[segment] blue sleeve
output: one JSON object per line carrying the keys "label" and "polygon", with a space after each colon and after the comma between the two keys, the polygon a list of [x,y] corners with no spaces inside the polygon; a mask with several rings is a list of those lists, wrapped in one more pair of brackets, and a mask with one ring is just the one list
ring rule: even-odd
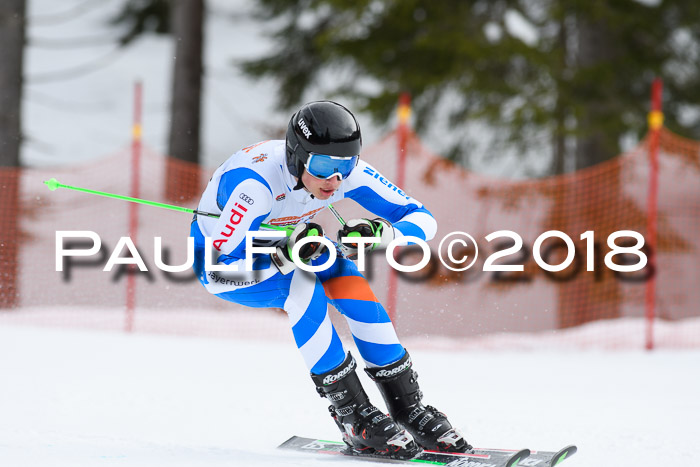
{"label": "blue sleeve", "polygon": [[231,195],[238,185],[245,180],[252,179],[256,180],[263,184],[272,195],[272,191],[267,181],[258,173],[248,168],[237,168],[223,174],[220,180],[217,193],[217,204],[220,210],[223,210]]}
{"label": "blue sleeve", "polygon": [[426,241],[426,234],[418,225],[408,221],[401,221],[412,213],[424,213],[431,217],[434,217],[425,207],[412,203],[402,205],[394,203],[384,198],[367,186],[363,186],[346,193],[346,197],[354,200],[364,208],[376,215],[385,219],[392,223],[394,227],[400,230],[403,235],[410,236],[415,236]]}
{"label": "blue sleeve", "polygon": [[376,215],[387,219],[401,235],[418,237],[423,240],[429,240],[433,238],[437,229],[437,225],[433,216],[419,201],[409,196],[398,187],[385,178],[371,166],[364,162],[348,179],[349,186],[345,196],[357,202],[363,207]]}

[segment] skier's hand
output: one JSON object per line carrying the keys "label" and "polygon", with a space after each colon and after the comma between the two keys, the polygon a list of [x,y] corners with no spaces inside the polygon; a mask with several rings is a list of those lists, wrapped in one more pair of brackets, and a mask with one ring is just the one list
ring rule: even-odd
{"label": "skier's hand", "polygon": [[366,252],[378,249],[385,249],[395,237],[394,229],[390,222],[382,218],[376,218],[372,220],[364,219],[354,219],[347,221],[345,225],[338,231],[337,237],[341,250],[346,257],[350,259],[356,259],[360,247],[360,243],[347,242],[343,243],[341,238],[348,237],[361,237],[374,240],[374,242],[365,243],[363,247]]}
{"label": "skier's hand", "polygon": [[[292,258],[292,250],[297,243],[306,237],[324,237],[323,229],[319,224],[308,222],[310,223],[301,223],[297,225],[287,241],[287,257]],[[322,242],[314,241],[305,244],[298,250],[298,255],[301,260],[306,263],[319,257],[326,251],[326,247]]]}
{"label": "skier's hand", "polygon": [[[296,266],[292,260],[292,250],[296,244],[306,237],[323,237],[323,229],[319,224],[313,223],[299,223],[289,237],[286,245],[278,247],[276,252],[271,255],[274,264],[283,274],[287,274],[293,270]],[[323,243],[311,241],[301,246],[298,252],[299,259],[305,263],[307,263],[321,256],[327,249]]]}

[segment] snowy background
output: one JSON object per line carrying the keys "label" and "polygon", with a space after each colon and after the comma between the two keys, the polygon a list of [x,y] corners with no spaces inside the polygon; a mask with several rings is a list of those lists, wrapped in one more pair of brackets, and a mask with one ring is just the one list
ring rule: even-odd
{"label": "snowy background", "polygon": [[[290,336],[286,341],[176,337],[28,327],[0,320],[0,466],[154,466],[249,465],[254,466],[352,464],[368,464],[347,459],[316,459],[277,451],[273,448],[293,434],[333,439],[340,437],[323,400],[319,399]],[[427,401],[445,411],[477,447],[556,449],[575,442],[580,450],[566,466],[700,466],[696,448],[700,410],[700,351],[481,352],[472,350],[433,350],[411,349]],[[144,82],[144,143],[161,153],[166,151],[172,46],[169,37],[149,36],[120,51],[113,42],[119,33],[104,26],[119,9],[122,0],[29,0],[29,40],[24,125],[28,140],[23,149],[23,163],[37,167],[74,164],[116,153],[129,143],[132,114],[132,91],[135,80]],[[250,3],[243,0],[209,0],[203,133],[203,162],[214,167],[237,149],[285,127],[289,115],[276,110],[272,82],[248,82],[230,64],[235,60],[257,55],[270,46],[263,29],[246,17]],[[387,128],[362,125],[366,144],[377,141]],[[361,374],[374,401],[379,404],[378,392]]]}
{"label": "snowy background", "polygon": [[[119,48],[116,43],[121,31],[107,25],[119,12],[125,0],[28,0],[28,45],[25,56],[25,98],[23,122],[26,139],[22,159],[24,166],[56,166],[97,159],[122,149],[130,140],[133,109],[133,87],[137,80],[142,82],[144,95],[143,142],[163,155],[167,150],[168,116],[174,48],[171,36],[146,34],[125,48]],[[282,136],[292,112],[278,109],[274,82],[270,79],[252,80],[244,77],[235,65],[241,61],[265,54],[273,45],[266,27],[252,18],[253,2],[242,0],[207,0],[204,54],[205,78],[203,84],[201,161],[205,167],[216,167],[237,150],[253,142]],[[456,132],[444,132],[448,122],[445,113],[433,115],[434,127],[422,138],[434,151],[440,152],[467,138],[472,146],[471,154],[463,154],[478,173],[520,179],[531,173],[543,174],[550,162],[548,157],[523,158],[519,151],[506,151],[497,158],[489,157],[484,153],[491,143],[492,131],[477,123],[471,123]],[[396,118],[378,124],[357,110],[351,101],[342,102],[355,111],[362,128],[365,147],[375,143],[396,125]],[[506,28],[526,41],[532,39],[533,29],[517,14],[507,15]],[[316,89],[305,96],[306,101],[327,98],[337,77],[324,73]],[[637,141],[625,141],[625,150],[635,147]],[[449,95],[440,106],[450,107]]]}
{"label": "snowy background", "polygon": [[[133,86],[138,79],[143,83],[144,100],[143,119],[143,142],[163,155],[167,150],[168,118],[174,47],[171,36],[148,34],[121,49],[115,44],[121,30],[107,24],[121,10],[124,0],[28,0],[28,43],[25,66],[27,80],[23,120],[27,141],[23,148],[23,164],[31,166],[64,165],[99,158],[120,150],[130,142],[133,107]],[[251,19],[252,2],[241,0],[207,0],[204,58],[206,72],[203,87],[202,160],[204,166],[216,167],[237,150],[254,142],[282,135],[276,133],[284,130],[292,113],[279,111],[275,101],[274,83],[270,80],[251,80],[244,77],[233,64],[239,61],[258,56],[272,46],[264,28]],[[374,142],[390,127],[369,125],[367,118],[360,117],[365,145]]]}

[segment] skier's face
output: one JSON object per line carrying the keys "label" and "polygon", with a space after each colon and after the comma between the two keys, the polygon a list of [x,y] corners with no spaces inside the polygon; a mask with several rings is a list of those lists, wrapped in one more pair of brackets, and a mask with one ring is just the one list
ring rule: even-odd
{"label": "skier's face", "polygon": [[302,181],[305,187],[315,198],[323,200],[329,199],[339,187],[341,183],[339,177],[334,176],[328,179],[319,179],[311,176],[305,169],[302,175]]}

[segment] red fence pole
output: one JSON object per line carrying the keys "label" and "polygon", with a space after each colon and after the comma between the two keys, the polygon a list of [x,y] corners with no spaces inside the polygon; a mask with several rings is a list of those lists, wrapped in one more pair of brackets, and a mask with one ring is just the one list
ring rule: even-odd
{"label": "red fence pole", "polygon": [[[142,82],[136,81],[134,88],[134,106],[132,132],[131,159],[131,181],[130,196],[137,198],[140,196],[140,170],[141,148],[141,133],[142,129],[141,125],[142,107]],[[130,272],[127,276],[126,305],[126,309],[125,332],[132,332],[134,324],[136,276],[135,265],[128,265]],[[138,230],[138,203],[129,203],[129,236],[136,245]]]}
{"label": "red fence pole", "polygon": [[[404,190],[405,174],[406,149],[409,130],[408,126],[411,112],[410,103],[410,95],[407,93],[402,93],[399,98],[397,137],[397,150],[398,154],[397,163],[397,172],[396,185]],[[397,275],[397,271],[390,267],[389,276],[388,287],[387,308],[390,319],[394,320],[397,313],[397,296],[398,290]]]}
{"label": "red fence pole", "polygon": [[660,131],[663,126],[662,99],[662,79],[656,78],[652,84],[651,110],[648,116],[648,123],[650,132],[649,139],[649,160],[650,164],[649,173],[648,208],[647,240],[650,251],[649,263],[654,273],[646,284],[646,339],[645,348],[651,351],[654,347],[654,331],[656,279],[657,269],[656,259],[657,255],[657,217],[658,195],[658,176],[659,166],[658,157],[659,137]]}

